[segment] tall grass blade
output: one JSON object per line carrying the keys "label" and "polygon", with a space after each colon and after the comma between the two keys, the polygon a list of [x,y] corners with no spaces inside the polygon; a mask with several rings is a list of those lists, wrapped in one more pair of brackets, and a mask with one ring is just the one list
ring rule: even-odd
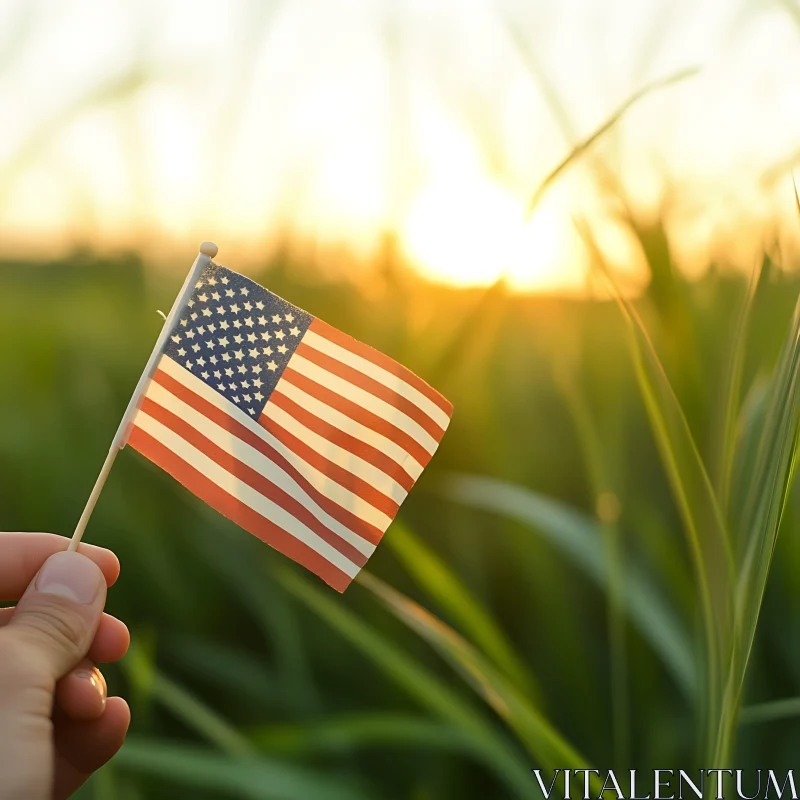
{"label": "tall grass blade", "polygon": [[470,737],[483,762],[519,797],[530,797],[529,767],[505,738],[499,734],[479,711],[431,671],[408,655],[399,647],[357,617],[342,604],[297,574],[284,570],[278,577],[285,588],[335,629],[364,655],[368,657],[383,673],[419,703]]}
{"label": "tall grass blade", "polygon": [[730,362],[726,377],[725,402],[719,433],[720,460],[716,488],[721,508],[725,512],[729,511],[728,503],[737,441],[737,426],[739,421],[742,380],[751,318],[754,304],[763,271],[762,261],[753,272],[736,321],[733,333]]}
{"label": "tall grass blade", "polygon": [[547,769],[568,768],[587,768],[587,761],[558,732],[544,716],[536,709],[470,645],[454,631],[424,609],[368,572],[362,571],[355,580],[380,599],[394,615],[422,637],[453,665],[484,700],[514,731],[538,764]]}
{"label": "tall grass blade", "polygon": [[742,726],[765,723],[800,716],[800,697],[782,699],[746,707],[741,710],[739,722]]}
{"label": "tall grass blade", "polygon": [[686,68],[660,79],[648,83],[633,94],[614,111],[606,120],[587,137],[575,145],[572,149],[548,174],[539,185],[532,195],[528,205],[527,212],[529,217],[536,208],[547,190],[570,165],[579,158],[588,150],[606,133],[634,106],[641,100],[653,92],[663,89],[694,76],[700,72],[700,68],[696,66]]}
{"label": "tall grass blade", "polygon": [[[543,536],[604,591],[608,591],[608,572],[605,553],[598,524],[595,520],[563,504],[516,485],[485,476],[450,473],[440,483],[440,492],[449,499],[469,507],[501,514],[520,522]],[[626,563],[624,595],[624,609],[632,623],[660,657],[668,671],[687,697],[693,697],[698,689],[691,642],[675,612],[644,571],[629,559]]]}
{"label": "tall grass blade", "polygon": [[726,679],[724,666],[729,660],[732,647],[734,564],[729,535],[715,492],[684,413],[644,325],[632,304],[620,294],[588,227],[578,221],[576,226],[608,279],[627,326],[629,343],[638,383],[661,459],[683,522],[694,567],[702,613],[707,666],[704,696],[707,702],[704,725],[704,743],[709,755],[714,750],[715,732],[721,711]]}
{"label": "tall grass blade", "polygon": [[539,691],[533,676],[490,614],[473,596],[455,573],[418,537],[403,522],[395,521],[384,541],[386,546],[393,551],[410,575],[465,633],[523,693],[533,698],[539,695]]}
{"label": "tall grass blade", "polygon": [[313,798],[317,800],[364,800],[371,797],[377,799],[353,782],[310,770],[306,767],[296,767],[262,757],[235,759],[198,747],[173,743],[165,740],[144,738],[131,736],[115,758],[115,764],[119,769],[158,777],[185,786],[206,792],[210,790],[219,792],[221,796],[241,798],[248,800],[287,800],[297,798]]}

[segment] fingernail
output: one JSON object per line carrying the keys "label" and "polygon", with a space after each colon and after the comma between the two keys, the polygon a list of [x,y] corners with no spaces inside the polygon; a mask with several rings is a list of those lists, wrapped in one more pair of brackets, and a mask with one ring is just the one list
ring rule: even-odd
{"label": "fingernail", "polygon": [[103,577],[101,571],[92,561],[75,552],[59,552],[50,557],[40,570],[36,578],[35,587],[40,593],[55,595],[82,605],[90,605],[99,594]]}

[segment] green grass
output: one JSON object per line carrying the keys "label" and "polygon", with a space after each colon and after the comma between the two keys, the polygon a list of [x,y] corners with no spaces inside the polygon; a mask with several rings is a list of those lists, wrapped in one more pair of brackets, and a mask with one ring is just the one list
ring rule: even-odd
{"label": "green grass", "polygon": [[[798,493],[791,490],[800,407],[798,372],[800,322],[793,312],[800,281],[767,260],[754,280],[712,266],[703,279],[689,284],[673,269],[663,229],[638,230],[654,276],[647,294],[633,302],[583,302],[511,295],[499,284],[488,293],[429,286],[391,260],[365,282],[312,278],[309,266],[278,258],[253,275],[271,289],[407,363],[453,400],[456,413],[443,445],[357,584],[341,597],[207,508],[132,451],[121,454],[86,535],[88,541],[115,548],[124,571],[108,602],[133,629],[135,648],[121,667],[108,667],[110,687],[131,699],[134,720],[131,740],[117,760],[82,791],[88,798],[473,798],[537,796],[530,768],[793,767],[800,738],[800,552]],[[7,529],[72,530],[159,325],[154,309],[169,305],[175,282],[131,255],[109,260],[79,252],[57,264],[0,264],[0,344],[4,381],[0,402],[0,504]]]}

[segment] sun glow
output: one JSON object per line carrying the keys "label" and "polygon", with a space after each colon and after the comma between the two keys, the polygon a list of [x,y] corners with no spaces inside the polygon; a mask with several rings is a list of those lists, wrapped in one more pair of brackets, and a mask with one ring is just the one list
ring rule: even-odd
{"label": "sun glow", "polygon": [[[257,258],[286,231],[300,238],[372,254],[387,231],[395,234],[407,259],[429,278],[461,286],[491,284],[501,277],[520,290],[581,292],[586,284],[586,254],[575,231],[572,217],[588,215],[598,229],[609,216],[586,174],[574,169],[549,190],[531,217],[526,212],[531,192],[574,142],[595,129],[619,104],[649,80],[709,60],[700,76],[647,100],[612,131],[609,155],[630,202],[655,206],[680,181],[699,209],[687,212],[704,240],[691,242],[691,251],[707,253],[721,236],[737,252],[745,230],[755,242],[767,227],[794,215],[790,187],[777,183],[765,190],[762,175],[796,162],[800,123],[798,34],[777,6],[750,13],[746,36],[728,39],[729,3],[709,0],[685,11],[684,30],[664,35],[659,58],[632,71],[612,69],[645,34],[660,0],[609,0],[605,33],[574,25],[574,10],[591,0],[565,0],[540,20],[517,20],[534,53],[526,62],[488,3],[465,14],[461,0],[440,0],[435,15],[425,3],[397,6],[394,17],[380,4],[297,0],[250,20],[242,4],[196,0],[190,7],[168,0],[146,14],[131,0],[108,0],[100,18],[95,0],[69,0],[69,13],[40,16],[32,36],[0,73],[0,108],[5,126],[0,148],[0,236],[8,249],[62,248],[77,240],[110,247],[137,245],[148,233],[183,248],[214,236],[228,253]],[[139,69],[153,77],[132,88],[97,95],[107,77]],[[26,0],[0,4],[0,31],[25,18]],[[137,62],[136,22],[148,24],[147,53]],[[602,87],[597,85],[597,64],[607,67]],[[535,64],[548,74],[546,92]]]}

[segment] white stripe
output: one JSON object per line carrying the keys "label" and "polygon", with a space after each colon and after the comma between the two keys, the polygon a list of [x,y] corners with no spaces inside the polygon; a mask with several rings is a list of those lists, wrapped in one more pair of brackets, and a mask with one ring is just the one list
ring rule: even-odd
{"label": "white stripe", "polygon": [[158,383],[152,382],[145,395],[163,408],[175,414],[228,454],[250,467],[301,504],[324,525],[368,557],[375,549],[375,545],[368,541],[339,522],[322,509],[283,469],[250,445],[215,423],[207,417],[178,398]]}
{"label": "white stripe", "polygon": [[308,463],[277,439],[263,427],[216,391],[175,362],[166,355],[158,367],[195,393],[243,424],[252,432],[282,455],[322,494],[365,521],[384,531],[392,521],[390,517],[331,479],[322,472]]}
{"label": "white stripe", "polygon": [[310,413],[340,430],[380,450],[404,469],[416,481],[424,468],[401,447],[393,441],[351,419],[351,418],[305,392],[301,389],[285,380],[281,380],[274,391],[287,397]]}
{"label": "white stripe", "polygon": [[289,360],[288,366],[319,384],[354,402],[390,423],[410,436],[432,455],[439,445],[421,426],[397,408],[366,391],[331,373],[295,352]]}
{"label": "white stripe", "polygon": [[282,408],[268,402],[261,415],[270,419],[311,447],[317,453],[361,479],[380,492],[390,497],[400,505],[408,493],[389,476],[360,457],[333,443],[302,424]]}
{"label": "white stripe", "polygon": [[417,389],[402,379],[370,361],[318,334],[312,330],[308,330],[303,337],[302,341],[317,350],[326,354],[371,377],[406,398],[417,406],[445,431],[451,418],[439,407]]}
{"label": "white stripe", "polygon": [[350,577],[354,577],[360,568],[305,526],[292,515],[232,475],[168,428],[140,410],[135,417],[134,424],[159,442],[237,500],[310,547]]}

